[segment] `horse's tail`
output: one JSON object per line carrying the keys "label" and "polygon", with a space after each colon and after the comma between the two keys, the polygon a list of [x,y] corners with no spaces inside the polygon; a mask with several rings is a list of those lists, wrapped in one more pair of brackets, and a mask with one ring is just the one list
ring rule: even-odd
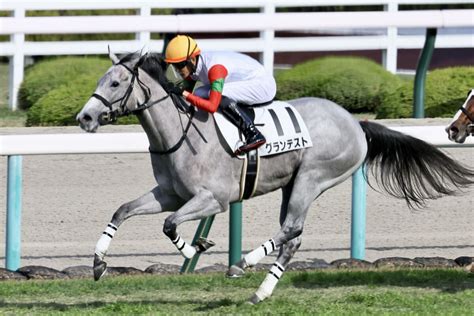
{"label": "horse's tail", "polygon": [[474,183],[474,171],[460,164],[435,147],[421,140],[390,129],[377,123],[360,121],[360,125],[367,136],[368,150],[365,161],[379,185],[391,195],[398,198],[404,198],[409,206],[422,207],[426,199],[435,199],[443,195],[454,195],[460,188],[464,188]]}

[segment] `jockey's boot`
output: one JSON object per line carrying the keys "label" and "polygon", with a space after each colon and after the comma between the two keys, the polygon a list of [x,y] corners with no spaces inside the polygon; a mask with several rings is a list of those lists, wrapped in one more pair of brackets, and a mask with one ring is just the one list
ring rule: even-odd
{"label": "jockey's boot", "polygon": [[224,96],[222,97],[221,106],[222,112],[229,120],[232,123],[244,134],[245,140],[245,144],[239,147],[235,152],[236,156],[250,151],[256,149],[265,143],[266,141],[265,137],[261,133],[255,126],[250,118],[236,103],[236,102]]}

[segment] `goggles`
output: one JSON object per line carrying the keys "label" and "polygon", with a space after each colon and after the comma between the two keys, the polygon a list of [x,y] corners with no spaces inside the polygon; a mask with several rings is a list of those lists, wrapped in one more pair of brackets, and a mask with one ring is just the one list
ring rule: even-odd
{"label": "goggles", "polygon": [[176,63],[172,63],[173,67],[178,70],[183,68],[188,65],[188,61],[187,60],[180,62]]}

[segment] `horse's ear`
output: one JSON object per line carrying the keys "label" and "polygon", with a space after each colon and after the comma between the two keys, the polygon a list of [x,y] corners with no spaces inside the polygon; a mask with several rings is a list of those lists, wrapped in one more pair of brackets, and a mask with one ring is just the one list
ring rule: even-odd
{"label": "horse's ear", "polygon": [[142,65],[147,57],[148,57],[148,53],[146,53],[140,57],[137,63],[136,63],[134,68],[136,69]]}
{"label": "horse's ear", "polygon": [[114,65],[118,63],[119,63],[120,60],[119,59],[115,54],[111,52],[110,47],[109,45],[108,48],[109,57],[112,61]]}

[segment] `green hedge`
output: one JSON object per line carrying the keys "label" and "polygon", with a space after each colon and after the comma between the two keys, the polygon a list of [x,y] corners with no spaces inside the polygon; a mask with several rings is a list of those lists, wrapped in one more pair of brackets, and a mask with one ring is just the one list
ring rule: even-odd
{"label": "green hedge", "polygon": [[[94,74],[86,74],[78,77],[74,80],[71,80],[57,88],[52,90],[37,101],[28,111],[26,125],[29,126],[59,126],[78,125],[75,118],[88,100],[96,87],[97,81],[102,74],[98,75]],[[138,120],[133,116],[120,118],[117,123],[120,124],[137,124]]]}
{"label": "green hedge", "polygon": [[[66,57],[46,61],[35,64],[29,71],[22,85],[23,108],[28,107],[26,126],[54,126],[77,125],[75,117],[82,108],[96,88],[98,79],[104,74],[111,65],[110,60],[99,58]],[[134,124],[138,123],[137,119],[133,117],[127,117],[119,120],[118,124]]]}
{"label": "green hedge", "polygon": [[401,80],[396,76],[387,71],[380,65],[370,60],[356,57],[325,57],[300,64],[289,70],[280,72],[276,75],[277,87],[277,99],[289,99],[312,96],[317,97],[326,98],[340,104],[351,112],[372,111],[379,106],[385,94],[396,88],[401,84]]}
{"label": "green hedge", "polygon": [[19,103],[18,105],[20,109],[27,109],[37,102],[43,96],[52,90],[75,79],[79,76],[86,75],[96,76],[95,83],[100,76],[111,66],[110,60],[104,58],[70,57],[64,57],[60,58],[55,58],[39,62],[35,64],[27,70],[26,74],[19,91]]}
{"label": "green hedge", "polygon": [[70,80],[41,97],[28,111],[26,125],[31,126],[39,125],[44,126],[67,125],[78,125],[75,121],[75,116],[90,97],[96,86],[97,77],[93,75],[87,74],[79,77],[74,80]]}
{"label": "green hedge", "polygon": [[[467,92],[474,87],[474,67],[455,67],[435,70],[427,74],[425,89],[425,100],[424,98],[425,117],[451,117],[455,113],[465,100]],[[382,105],[376,109],[376,117],[381,119],[386,118],[407,118],[412,117],[413,109],[414,81],[410,80],[405,82],[396,89],[385,95]]]}

